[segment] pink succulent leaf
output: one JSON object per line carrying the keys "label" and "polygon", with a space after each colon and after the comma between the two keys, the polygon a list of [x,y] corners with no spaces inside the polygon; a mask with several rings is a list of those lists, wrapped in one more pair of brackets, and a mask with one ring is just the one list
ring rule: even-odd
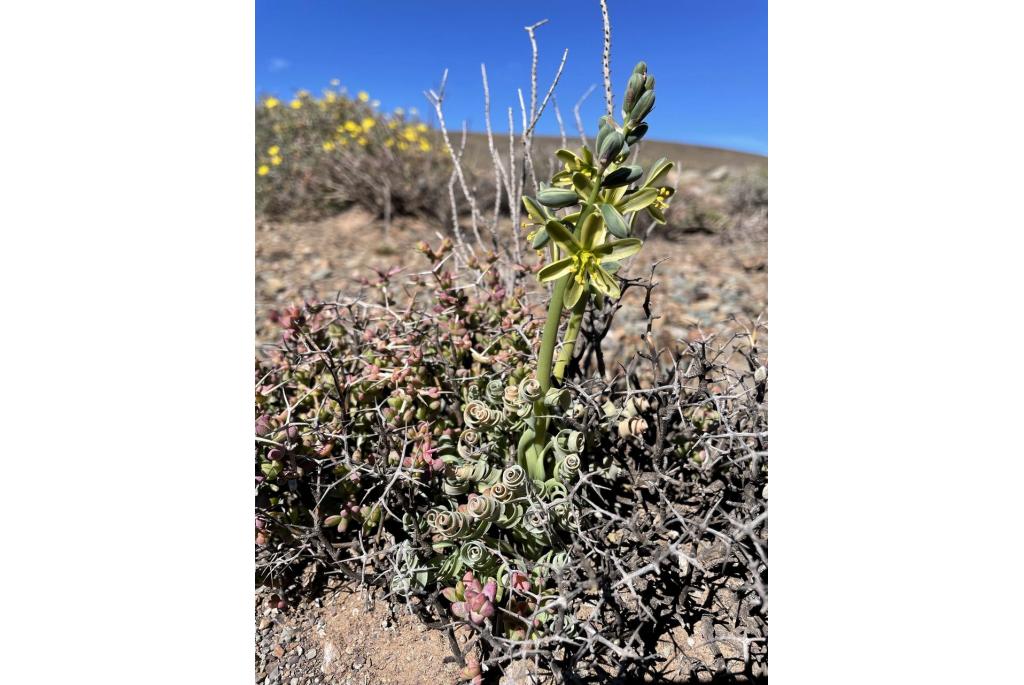
{"label": "pink succulent leaf", "polygon": [[452,613],[456,616],[464,619],[467,618],[467,610],[466,606],[464,602],[454,602],[451,607]]}
{"label": "pink succulent leaf", "polygon": [[495,606],[489,601],[484,603],[478,612],[482,617],[488,618],[494,615],[495,611]]}
{"label": "pink succulent leaf", "polygon": [[455,588],[449,587],[442,589],[441,593],[443,597],[452,602],[458,602],[458,597]]}
{"label": "pink succulent leaf", "polygon": [[490,580],[484,587],[482,592],[484,596],[486,596],[489,601],[494,601],[496,594],[497,586],[495,580]]}

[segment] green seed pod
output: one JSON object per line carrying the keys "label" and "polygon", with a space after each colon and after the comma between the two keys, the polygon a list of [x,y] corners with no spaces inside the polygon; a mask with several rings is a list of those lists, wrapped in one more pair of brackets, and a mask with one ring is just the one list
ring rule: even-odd
{"label": "green seed pod", "polygon": [[343,517],[339,515],[334,515],[326,518],[323,525],[329,528],[337,527],[341,522]]}
{"label": "green seed pod", "polygon": [[578,203],[579,199],[575,191],[566,189],[556,188],[547,188],[540,191],[537,198],[540,203],[548,207],[555,208],[564,208]]}
{"label": "green seed pod", "polygon": [[611,188],[623,186],[627,186],[640,178],[643,174],[643,170],[641,166],[637,165],[630,165],[619,168],[605,176],[601,183],[602,187]]}
{"label": "green seed pod", "polygon": [[598,161],[603,165],[607,165],[617,158],[622,150],[625,143],[623,134],[616,130],[614,130],[603,139],[598,155]]}

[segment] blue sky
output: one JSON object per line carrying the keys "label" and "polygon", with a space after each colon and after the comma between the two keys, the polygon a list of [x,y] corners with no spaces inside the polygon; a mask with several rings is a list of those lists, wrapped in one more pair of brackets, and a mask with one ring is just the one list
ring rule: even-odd
{"label": "blue sky", "polygon": [[[288,96],[303,88],[317,93],[337,77],[350,92],[367,91],[386,109],[415,107],[425,116],[430,110],[422,91],[437,86],[444,68],[450,69],[444,116],[452,129],[467,120],[471,130],[484,130],[480,62],[487,64],[492,103],[492,122],[496,130],[507,131],[507,107],[513,106],[519,127],[517,86],[529,97],[530,45],[523,27],[545,18],[550,22],[536,31],[540,50],[539,77],[543,89],[553,78],[564,47],[570,52],[556,96],[570,135],[576,131],[571,108],[592,83],[599,85],[581,109],[585,126],[592,131],[604,109],[601,82],[601,19],[597,1],[397,0],[256,0],[256,93]],[[608,0],[612,26],[612,83],[617,99],[635,62],[644,58],[657,80],[657,105],[649,120],[653,138],[768,154],[767,71],[767,0],[676,0],[660,3]],[[557,133],[557,122],[549,109],[537,128],[542,133]]]}

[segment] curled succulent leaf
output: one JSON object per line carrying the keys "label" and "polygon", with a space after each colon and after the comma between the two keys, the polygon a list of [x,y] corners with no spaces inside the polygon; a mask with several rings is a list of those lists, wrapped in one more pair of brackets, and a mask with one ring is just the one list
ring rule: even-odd
{"label": "curled succulent leaf", "polygon": [[570,483],[576,480],[579,475],[581,464],[581,460],[578,453],[568,453],[556,461],[554,474],[564,483]]}
{"label": "curled succulent leaf", "polygon": [[486,573],[491,573],[497,568],[497,560],[489,549],[482,543],[478,540],[472,540],[463,544],[460,550],[460,555],[464,564],[475,571]]}
{"label": "curled succulent leaf", "polygon": [[526,403],[531,403],[537,401],[541,396],[541,383],[534,377],[527,377],[522,380],[518,387],[519,398]]}
{"label": "curled succulent leaf", "polygon": [[544,405],[550,409],[556,409],[564,411],[568,406],[571,399],[569,391],[564,388],[549,388],[544,397]]}
{"label": "curled succulent leaf", "polygon": [[496,501],[503,503],[507,503],[515,499],[516,495],[502,480],[489,487],[489,493]]}
{"label": "curled succulent leaf", "polygon": [[501,413],[492,409],[484,403],[478,400],[474,400],[466,404],[463,414],[466,423],[470,428],[477,429],[489,429],[495,427],[501,418]]}
{"label": "curled succulent leaf", "polygon": [[466,508],[467,515],[476,522],[484,521],[493,522],[497,520],[501,513],[501,503],[492,496],[477,494],[472,494],[469,498]]}
{"label": "curled succulent leaf", "polygon": [[579,431],[570,429],[563,429],[555,436],[553,445],[557,455],[563,456],[571,453],[577,454],[582,451],[585,442],[583,434]]}
{"label": "curled succulent leaf", "polygon": [[457,450],[464,459],[474,459],[478,457],[481,444],[481,437],[479,432],[472,428],[467,428],[460,432]]}
{"label": "curled succulent leaf", "polygon": [[501,481],[511,492],[517,495],[525,493],[527,476],[526,471],[519,465],[508,466],[502,473]]}
{"label": "curled succulent leaf", "polygon": [[549,522],[549,516],[545,507],[539,503],[530,506],[524,514],[522,523],[524,528],[528,531],[537,534],[546,532]]}
{"label": "curled succulent leaf", "polygon": [[453,539],[459,537],[469,529],[467,518],[461,512],[445,510],[440,510],[437,514],[433,522],[432,526],[443,538]]}
{"label": "curled succulent leaf", "polygon": [[633,417],[625,419],[618,424],[618,432],[621,437],[641,436],[647,430],[648,426],[646,420],[641,417]]}
{"label": "curled succulent leaf", "polygon": [[504,381],[496,379],[489,382],[486,387],[485,395],[492,403],[497,403],[501,401],[505,387]]}

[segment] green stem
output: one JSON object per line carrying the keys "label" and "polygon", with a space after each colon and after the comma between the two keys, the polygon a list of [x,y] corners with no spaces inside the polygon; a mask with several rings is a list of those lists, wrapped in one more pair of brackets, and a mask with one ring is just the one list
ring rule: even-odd
{"label": "green stem", "polygon": [[[541,387],[541,398],[534,403],[534,415],[536,419],[534,439],[534,450],[539,451],[547,441],[547,410],[543,401],[544,396],[551,386],[551,378],[552,362],[563,305],[564,294],[573,275],[569,274],[557,280],[550,300],[538,358],[537,377]],[[607,165],[602,164],[596,174],[594,187],[575,224],[575,232],[578,238],[583,223],[593,210],[601,189],[600,183]],[[582,296],[579,301],[586,301]]]}
{"label": "green stem", "polygon": [[554,370],[554,377],[560,382],[564,377],[565,369],[572,356],[589,299],[589,293],[585,292],[581,296],[574,307],[568,323],[564,340]]}

